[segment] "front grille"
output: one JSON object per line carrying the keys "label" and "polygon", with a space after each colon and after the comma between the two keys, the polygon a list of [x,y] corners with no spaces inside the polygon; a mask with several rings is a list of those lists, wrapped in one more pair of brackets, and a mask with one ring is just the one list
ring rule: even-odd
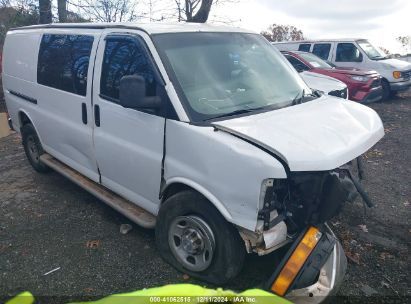
{"label": "front grille", "polygon": [[371,88],[373,88],[381,86],[381,80],[380,78],[375,80],[371,83]]}
{"label": "front grille", "polygon": [[341,90],[334,90],[329,92],[328,95],[329,95],[342,98],[346,99],[347,98],[348,90],[349,89],[345,88]]}
{"label": "front grille", "polygon": [[401,72],[401,74],[402,78],[407,79],[411,78],[411,70],[409,70],[407,71]]}

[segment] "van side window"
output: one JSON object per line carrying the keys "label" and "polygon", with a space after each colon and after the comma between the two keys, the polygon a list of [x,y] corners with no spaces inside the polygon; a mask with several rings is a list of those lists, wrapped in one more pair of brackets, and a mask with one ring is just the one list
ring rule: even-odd
{"label": "van side window", "polygon": [[100,93],[102,97],[114,102],[118,102],[119,98],[119,91],[120,79],[124,76],[137,74],[145,78],[147,96],[155,96],[156,85],[154,72],[147,54],[144,48],[139,40],[133,37],[123,36],[106,37],[106,43],[102,68],[102,72],[100,84]]}
{"label": "van side window", "polygon": [[361,53],[357,47],[352,43],[338,43],[336,53],[336,62],[361,62],[363,58],[363,57]]}
{"label": "van side window", "polygon": [[324,60],[327,60],[329,56],[329,53],[331,48],[331,44],[327,43],[319,43],[314,45],[312,53]]}
{"label": "van side window", "polygon": [[37,82],[40,84],[76,94],[85,96],[87,87],[87,77],[90,55],[94,38],[86,35],[71,35],[49,34],[44,34],[41,41],[38,58],[37,75]]}
{"label": "van side window", "polygon": [[302,62],[294,57],[289,55],[285,55],[286,58],[299,73],[305,71],[309,70],[310,68]]}
{"label": "van side window", "polygon": [[300,44],[298,50],[299,51],[309,52],[310,50],[311,44]]}

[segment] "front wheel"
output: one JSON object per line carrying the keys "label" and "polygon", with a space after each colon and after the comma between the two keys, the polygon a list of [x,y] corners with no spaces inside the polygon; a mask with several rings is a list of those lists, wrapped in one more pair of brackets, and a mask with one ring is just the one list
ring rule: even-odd
{"label": "front wheel", "polygon": [[180,271],[186,273],[195,278],[215,284],[220,285],[225,283],[232,279],[241,271],[245,256],[244,244],[237,230],[225,220],[216,208],[203,196],[193,191],[183,191],[172,196],[164,202],[157,217],[156,236],[156,243],[162,257],[170,264]]}
{"label": "front wheel", "polygon": [[389,82],[387,80],[383,79],[381,83],[382,87],[382,101],[387,101],[389,99],[391,92],[391,90]]}

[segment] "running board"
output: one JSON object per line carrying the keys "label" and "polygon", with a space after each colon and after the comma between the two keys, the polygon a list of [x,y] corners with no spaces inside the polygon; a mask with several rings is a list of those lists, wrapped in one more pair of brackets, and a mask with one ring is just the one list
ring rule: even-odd
{"label": "running board", "polygon": [[48,166],[61,174],[67,178],[92,194],[114,209],[128,218],[137,224],[145,228],[154,228],[156,223],[156,219],[154,215],[137,206],[133,203],[123,198],[111,191],[74,170],[47,153],[40,156],[41,161]]}

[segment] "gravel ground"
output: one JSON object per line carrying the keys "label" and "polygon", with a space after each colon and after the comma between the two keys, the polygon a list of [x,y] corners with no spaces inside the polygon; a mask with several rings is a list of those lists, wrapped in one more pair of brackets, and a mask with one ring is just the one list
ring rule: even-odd
{"label": "gravel ground", "polygon": [[[111,294],[171,283],[196,282],[178,272],[162,261],[155,247],[153,231],[143,229],[133,225],[133,230],[125,235],[119,233],[120,224],[132,223],[77,186],[55,172],[43,175],[34,172],[27,162],[18,135],[13,134],[0,140],[0,301],[23,290],[28,290],[41,299],[41,303],[56,303],[100,297]],[[404,95],[387,102],[370,105],[380,114],[385,126],[386,136],[364,156],[366,175],[365,186],[376,206],[365,213],[361,201],[346,205],[342,213],[330,223],[339,235],[349,258],[348,271],[339,294],[338,302],[351,302],[356,299],[362,302],[367,295],[369,302],[380,300],[398,303],[406,302],[411,298],[410,279],[410,243],[411,227],[410,223],[411,173],[411,96]],[[277,260],[274,254],[259,258],[250,254],[240,276],[226,288],[240,290],[260,285],[272,272]],[[47,275],[43,274],[59,267],[59,269]]]}

